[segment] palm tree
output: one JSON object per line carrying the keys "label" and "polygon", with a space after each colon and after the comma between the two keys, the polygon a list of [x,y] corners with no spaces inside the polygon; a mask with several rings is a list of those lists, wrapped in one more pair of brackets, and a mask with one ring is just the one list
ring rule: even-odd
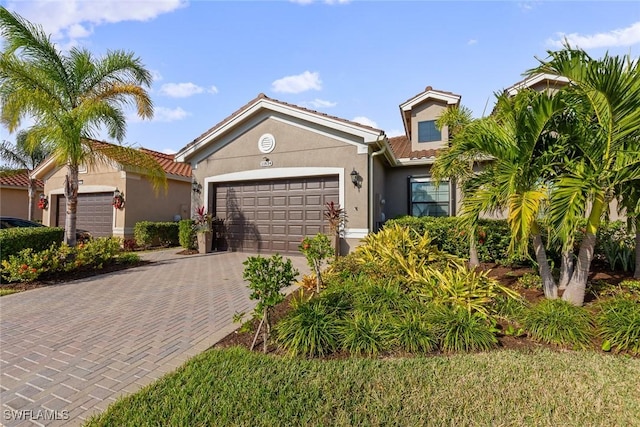
{"label": "palm tree", "polygon": [[586,233],[580,245],[575,267],[562,299],[577,305],[583,305],[587,280],[594,251],[597,231],[604,211],[619,189],[628,185],[637,185],[640,175],[640,64],[629,56],[622,58],[606,54],[601,60],[592,59],[585,51],[566,46],[562,51],[549,52],[549,57],[528,73],[548,73],[567,77],[571,83],[556,94],[568,99],[574,115],[579,119],[580,124],[574,128],[572,144],[564,146],[570,154],[565,156],[559,176],[555,181],[550,213],[551,218],[558,233],[567,235],[573,231],[572,225],[582,218],[587,218]]}
{"label": "palm tree", "polygon": [[[27,143],[28,134],[24,131],[17,132],[15,146],[7,141],[0,142],[0,157],[10,169],[2,169],[1,174],[5,176],[20,173],[26,170],[28,174],[49,155],[42,145],[36,143],[30,144]],[[34,206],[36,187],[36,180],[29,176],[28,195],[28,219],[33,221],[34,213]]]}
{"label": "palm tree", "polygon": [[[466,180],[473,174],[473,169],[476,159],[472,158],[457,158],[445,157],[439,156],[436,160],[431,169],[431,175],[437,185],[445,178],[455,179],[456,183],[464,188]],[[464,138],[463,134],[465,130],[473,120],[471,110],[465,106],[446,108],[436,121],[436,125],[440,130],[446,126],[448,127],[450,141],[454,141],[457,136],[458,139]],[[471,226],[467,231],[469,238],[469,267],[474,268],[479,266],[479,259],[477,251],[476,238],[477,219],[471,222]]]}
{"label": "palm tree", "polygon": [[87,49],[73,48],[66,54],[60,52],[41,28],[0,6],[0,35],[4,38],[5,46],[0,58],[0,120],[12,132],[17,129],[22,119],[32,117],[35,124],[29,128],[30,142],[38,141],[48,149],[58,165],[66,165],[67,171],[64,188],[67,205],[65,225],[65,239],[69,245],[75,245],[79,165],[89,166],[115,158],[125,166],[132,166],[147,174],[157,189],[161,183],[166,187],[166,179],[161,167],[151,156],[130,147],[94,144],[90,141],[103,127],[107,130],[109,137],[121,142],[126,133],[126,121],[122,106],[133,105],[141,118],[151,118],[153,114],[152,102],[145,89],[151,85],[151,74],[133,53],[121,51],[111,51],[101,58],[95,58]]}
{"label": "palm tree", "polygon": [[543,283],[546,298],[557,298],[557,286],[550,270],[538,220],[549,198],[548,176],[552,173],[548,166],[555,155],[553,150],[558,134],[551,131],[550,127],[556,114],[564,109],[561,98],[525,89],[510,99],[505,93],[499,96],[492,116],[473,121],[454,142],[442,160],[445,165],[480,159],[486,160],[484,166],[468,176],[464,183],[461,215],[463,222],[473,226],[481,213],[494,213],[508,210],[508,222],[512,232],[510,251],[515,252],[527,252],[529,239],[533,241],[534,249]]}

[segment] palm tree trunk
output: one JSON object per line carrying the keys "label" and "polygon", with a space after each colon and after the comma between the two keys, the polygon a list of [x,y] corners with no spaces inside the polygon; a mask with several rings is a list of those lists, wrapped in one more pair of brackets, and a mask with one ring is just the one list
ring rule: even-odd
{"label": "palm tree trunk", "polygon": [[470,233],[469,252],[469,269],[473,269],[479,266],[479,259],[477,249],[476,241],[474,233]]}
{"label": "palm tree trunk", "polygon": [[600,222],[600,218],[605,205],[604,194],[596,194],[588,220],[585,235],[581,243],[577,261],[570,281],[563,295],[563,300],[567,301],[577,306],[583,306],[584,300],[590,267],[593,258],[596,240],[596,235]]}
{"label": "palm tree trunk", "polygon": [[566,250],[562,252],[561,259],[560,276],[558,285],[560,290],[565,290],[570,280],[574,270],[574,256],[572,250]]}
{"label": "palm tree trunk", "polygon": [[539,273],[543,282],[543,288],[544,294],[547,299],[557,299],[558,288],[553,278],[546,254],[546,252],[540,233],[532,234],[534,250],[539,269]]}
{"label": "palm tree trunk", "polygon": [[66,207],[65,228],[65,242],[70,246],[76,246],[76,220],[78,196],[78,167],[74,165],[68,165],[67,167],[68,171],[65,177],[64,194],[67,201]]}
{"label": "palm tree trunk", "polygon": [[635,267],[634,278],[640,279],[640,215],[635,220],[636,239],[635,258]]}
{"label": "palm tree trunk", "polygon": [[29,180],[28,193],[28,218],[26,218],[30,221],[33,221],[34,216],[34,212],[35,188],[35,180],[30,178]]}

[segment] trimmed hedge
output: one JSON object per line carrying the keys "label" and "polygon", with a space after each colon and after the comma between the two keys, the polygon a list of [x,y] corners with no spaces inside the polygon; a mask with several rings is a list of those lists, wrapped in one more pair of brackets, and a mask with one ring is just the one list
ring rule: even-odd
{"label": "trimmed hedge", "polygon": [[[465,228],[460,225],[460,219],[456,217],[416,217],[407,216],[387,221],[385,227],[397,224],[411,229],[420,234],[428,233],[433,243],[441,250],[465,259],[469,257],[469,237]],[[511,256],[507,253],[510,241],[510,230],[506,220],[495,220],[483,219],[479,221],[477,250],[479,259],[482,262],[494,262],[508,265],[527,262],[527,259]]]}
{"label": "trimmed hedge", "polygon": [[136,223],[134,230],[134,237],[138,245],[144,247],[156,246],[160,245],[177,246],[179,243],[179,227],[178,222],[157,222],[144,221]]}
{"label": "trimmed hedge", "polygon": [[24,249],[31,248],[35,252],[46,250],[54,243],[59,243],[63,242],[64,232],[63,228],[53,227],[18,227],[0,230],[0,260],[7,260],[10,255],[16,255]]}
{"label": "trimmed hedge", "polygon": [[179,242],[180,246],[186,249],[195,249],[197,246],[196,233],[193,227],[194,223],[193,219],[187,219],[179,221]]}

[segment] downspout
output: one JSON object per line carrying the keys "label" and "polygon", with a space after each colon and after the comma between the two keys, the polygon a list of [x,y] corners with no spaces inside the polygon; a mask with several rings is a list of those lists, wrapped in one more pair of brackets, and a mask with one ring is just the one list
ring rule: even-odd
{"label": "downspout", "polygon": [[[374,162],[373,164],[374,157],[385,153],[387,146],[385,145],[378,151],[372,152],[369,158],[369,232],[373,232],[374,226],[374,187],[373,189],[374,181]],[[384,134],[380,134],[376,142],[379,142],[384,136]]]}

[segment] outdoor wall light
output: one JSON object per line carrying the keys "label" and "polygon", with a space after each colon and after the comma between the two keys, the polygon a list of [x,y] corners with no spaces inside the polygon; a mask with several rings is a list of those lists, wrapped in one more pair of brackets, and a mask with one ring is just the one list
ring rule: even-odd
{"label": "outdoor wall light", "polygon": [[360,184],[360,183],[362,179],[359,173],[354,168],[350,174],[351,180],[354,186],[359,188]]}
{"label": "outdoor wall light", "polygon": [[202,190],[202,185],[199,183],[194,179],[193,178],[192,185],[192,191],[197,194],[200,194]]}

